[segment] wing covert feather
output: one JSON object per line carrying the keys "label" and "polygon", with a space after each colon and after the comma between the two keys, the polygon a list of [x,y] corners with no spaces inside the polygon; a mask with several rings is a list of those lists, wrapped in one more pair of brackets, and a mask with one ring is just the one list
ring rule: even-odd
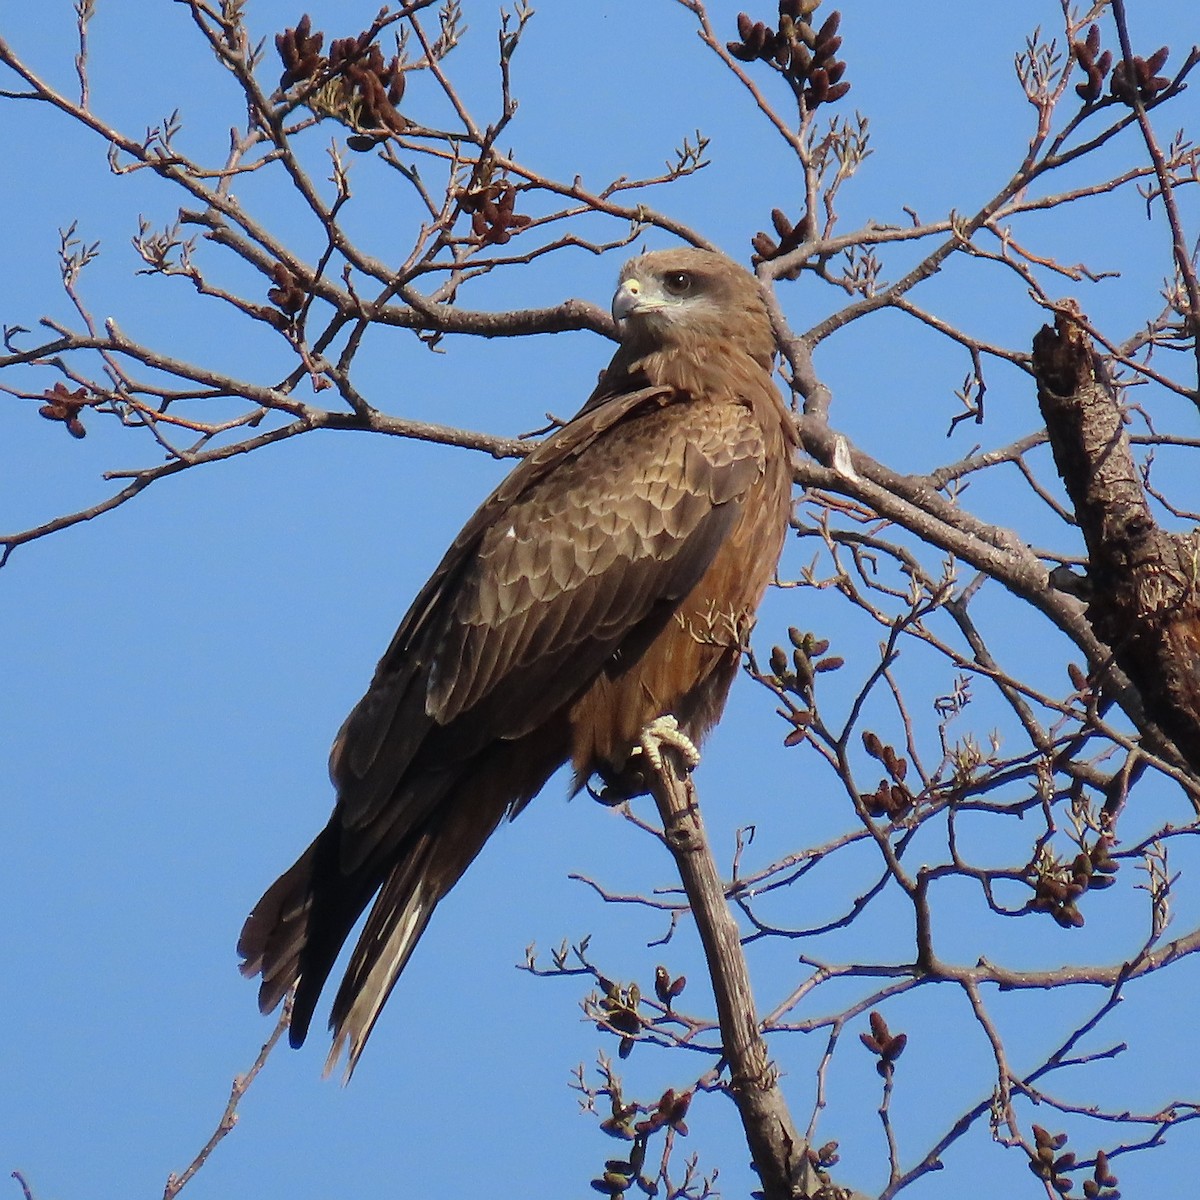
{"label": "wing covert feather", "polygon": [[396,783],[437,728],[453,726],[459,755],[469,755],[492,740],[521,737],[588,685],[630,635],[644,646],[650,624],[664,625],[674,607],[699,580],[740,513],[740,501],[763,468],[765,445],[750,408],[737,404],[668,403],[664,389],[646,389],[593,408],[546,440],[509,476],[469,521],[404,619],[367,693],[342,727],[331,755],[331,773],[339,789],[343,826],[364,828],[393,798]]}
{"label": "wing covert feather", "polygon": [[[688,594],[704,572],[740,511],[740,500],[763,469],[764,446],[751,412],[740,405],[712,406],[683,402],[630,418],[520,497],[484,534],[468,572],[472,579],[454,596],[454,616],[438,652],[426,709],[443,725],[470,711],[497,688],[504,689],[508,715],[498,714],[490,736],[509,738],[521,735],[588,683],[630,631]],[[553,572],[553,561],[574,562],[571,572]],[[514,704],[513,687],[528,701]]]}
{"label": "wing covert feather", "polygon": [[[605,431],[642,406],[661,404],[671,393],[664,387],[649,387],[615,396],[598,406],[589,402],[573,420],[537,445],[496,488],[465,525],[405,615],[379,663],[368,690],[344,722],[331,748],[329,767],[331,779],[346,802],[348,819],[354,820],[356,783],[375,770],[379,754],[386,749],[388,773],[397,778],[418,747],[429,722],[422,720],[432,648],[442,634],[450,614],[446,598],[455,594],[481,535],[527,490],[565,461],[586,450]],[[414,712],[413,697],[417,692],[420,700]]]}

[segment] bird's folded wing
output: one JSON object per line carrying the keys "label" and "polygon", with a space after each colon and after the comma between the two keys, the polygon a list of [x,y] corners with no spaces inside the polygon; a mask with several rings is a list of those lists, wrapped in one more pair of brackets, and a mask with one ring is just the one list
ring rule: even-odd
{"label": "bird's folded wing", "polygon": [[657,631],[701,577],[739,514],[746,492],[764,469],[764,439],[749,405],[710,405],[655,389],[616,399],[572,422],[536,449],[470,520],[403,622],[367,693],[339,734],[331,759],[344,829],[370,825],[415,759],[432,741],[442,762],[448,749],[465,759],[491,742],[523,737],[583,691],[630,638],[642,647],[647,623]]}

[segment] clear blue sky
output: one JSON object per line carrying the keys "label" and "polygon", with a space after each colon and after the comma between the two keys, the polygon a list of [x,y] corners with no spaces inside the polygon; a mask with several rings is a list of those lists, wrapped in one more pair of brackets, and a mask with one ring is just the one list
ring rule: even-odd
{"label": "clear blue sky", "polygon": [[[504,466],[478,454],[361,435],[321,434],[167,480],[118,512],[18,551],[0,576],[0,1025],[0,1169],[25,1171],[39,1200],[153,1198],[206,1141],[229,1092],[271,1029],[236,969],[235,940],[249,906],[324,822],[331,799],[324,766],[329,743],[416,590]],[[393,996],[351,1087],[322,1080],[322,1014],[303,1052],[278,1051],[242,1105],[241,1122],[187,1191],[186,1196],[581,1195],[616,1146],[577,1112],[568,1071],[615,1047],[580,1018],[581,981],[540,981],[513,969],[531,940],[546,948],[591,932],[597,962],[648,985],[658,961],[694,980],[684,999],[708,1008],[689,927],[666,949],[644,948],[663,924],[601,904],[571,871],[628,892],[670,884],[670,862],[645,838],[556,779],[513,827],[504,828],[441,910]],[[711,138],[711,167],[657,202],[744,261],[772,206],[797,209],[797,175],[746,96],[694,39],[691,16],[670,0],[543,0],[513,69],[521,109],[506,144],[543,171],[599,186],[617,174],[653,174],[696,127]],[[1029,31],[1061,19],[1054,0],[969,5],[937,0],[923,5],[843,4],[851,111],[870,115],[874,155],[842,197],[843,226],[973,210],[1012,174],[1033,124],[1011,66]],[[165,348],[268,383],[289,365],[271,342],[247,338],[178,280],[134,278],[136,216],[167,224],[180,201],[156,179],[109,176],[101,143],[37,105],[0,103],[0,321],[34,327],[39,315],[73,319],[55,279],[56,230],[72,222],[103,250],[81,285],[96,313]],[[916,471],[1036,425],[1034,396],[1021,375],[995,370],[988,426],[943,438],[967,359],[899,319],[882,318],[831,341],[817,363],[836,393],[835,423],[897,469]],[[394,333],[368,345],[357,386],[385,411],[515,436],[578,407],[612,347],[584,333],[491,345],[450,338],[441,357]],[[239,113],[233,81],[207,58],[182,5],[100,3],[91,30],[93,108],[132,134],[179,108],[187,150],[215,161]],[[756,865],[851,827],[854,817],[805,754],[785,751],[770,697],[742,680],[698,776],[723,863],[738,825],[757,822]],[[101,471],[152,462],[147,445],[96,418],[80,443],[25,404],[0,396],[0,528],[19,528],[104,497]],[[911,1035],[895,1103],[905,1165],[988,1083],[986,1047],[956,997],[918,993],[887,1011]],[[1118,337],[1149,315],[1167,262],[1165,228],[1132,196],[1027,227],[1064,259],[1126,272],[1120,284],[1062,286]],[[1096,1067],[1105,1102],[1147,1108],[1197,1089],[1191,1020],[1200,972],[1188,965],[1139,993],[1119,1031],[1148,1067]],[[842,1140],[844,1179],[870,1192],[885,1179],[871,1058],[845,1046],[817,1136]],[[1104,934],[1138,943],[1116,904],[1077,936],[1027,921],[986,935],[947,912],[945,934],[964,962],[1015,946],[1040,965],[1111,954]],[[930,287],[928,300],[984,336],[1024,347],[1042,318],[1006,279],[953,269]],[[622,257],[568,252],[543,268],[490,281],[463,302],[503,308],[579,296],[606,305]],[[70,90],[74,44],[72,4],[8,5],[0,33],[44,75]],[[996,1196],[1035,1193],[1022,1159],[978,1139],[908,1194]],[[690,1144],[730,1198],[753,1186],[731,1105],[715,1096],[692,1108]],[[396,181],[359,156],[348,224],[385,258],[407,247]],[[763,649],[790,623],[817,629],[849,657],[868,627],[832,626],[839,609],[806,591],[771,597],[757,641]],[[1163,1151],[1119,1165],[1125,1195],[1180,1195],[1200,1145],[1190,1125]],[[447,65],[482,110],[493,92],[496,5],[466,2],[469,37]],[[1170,42],[1177,64],[1197,31],[1191,2],[1129,0],[1139,51]],[[1005,1031],[1032,1056],[1053,1042],[1062,1005],[1025,996],[998,1008]],[[823,1035],[774,1041],[798,1122],[807,1124]],[[625,1068],[631,1092],[686,1084],[699,1063],[639,1047]],[[764,1010],[797,982],[794,945],[750,956]],[[911,942],[883,916],[823,954],[902,956]],[[311,257],[315,232],[266,182],[246,194]],[[306,6],[327,37],[357,33],[377,6],[327,1]],[[791,320],[802,329],[840,302],[808,282],[784,292]],[[302,11],[277,0],[252,0],[248,21],[268,41]],[[778,917],[794,925],[820,919],[821,888],[782,899]],[[1163,133],[1200,122],[1194,88],[1157,121]],[[714,0],[711,13],[731,37],[739,5]],[[979,508],[1007,520],[1006,495],[983,493]],[[410,103],[435,103],[427,85],[413,84]],[[1131,136],[1106,161],[1136,159]],[[835,880],[827,904],[854,892]],[[1195,233],[1197,200],[1181,197]]]}

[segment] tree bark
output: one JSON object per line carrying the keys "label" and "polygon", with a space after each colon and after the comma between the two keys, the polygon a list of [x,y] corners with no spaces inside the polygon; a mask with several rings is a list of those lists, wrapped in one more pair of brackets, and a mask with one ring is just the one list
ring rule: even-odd
{"label": "tree bark", "polygon": [[1038,383],[1038,398],[1057,466],[1071,500],[1089,553],[1088,617],[1098,637],[1111,648],[1116,661],[1140,691],[1147,712],[1194,771],[1200,771],[1200,534],[1169,534],[1155,523],[1132,452],[1119,399],[1071,306],[1063,306],[1052,327],[1044,326],[1033,341],[1033,367]]}
{"label": "tree bark", "polygon": [[765,1200],[867,1200],[863,1194],[836,1185],[810,1163],[805,1142],[796,1129],[778,1082],[778,1071],[769,1058],[760,1029],[738,926],[729,908],[703,824],[693,781],[679,772],[674,751],[664,747],[662,771],[650,772],[649,782],[663,825],[665,840],[674,857],[702,943],[714,992],[722,1043],[730,1075],[728,1090],[738,1110]]}

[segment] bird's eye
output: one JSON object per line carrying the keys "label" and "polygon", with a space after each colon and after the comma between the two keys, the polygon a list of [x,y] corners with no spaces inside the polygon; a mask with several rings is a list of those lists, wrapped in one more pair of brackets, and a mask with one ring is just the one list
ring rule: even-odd
{"label": "bird's eye", "polygon": [[667,291],[674,295],[682,295],[688,292],[693,284],[693,278],[691,274],[685,271],[668,272],[664,277],[664,284]]}

